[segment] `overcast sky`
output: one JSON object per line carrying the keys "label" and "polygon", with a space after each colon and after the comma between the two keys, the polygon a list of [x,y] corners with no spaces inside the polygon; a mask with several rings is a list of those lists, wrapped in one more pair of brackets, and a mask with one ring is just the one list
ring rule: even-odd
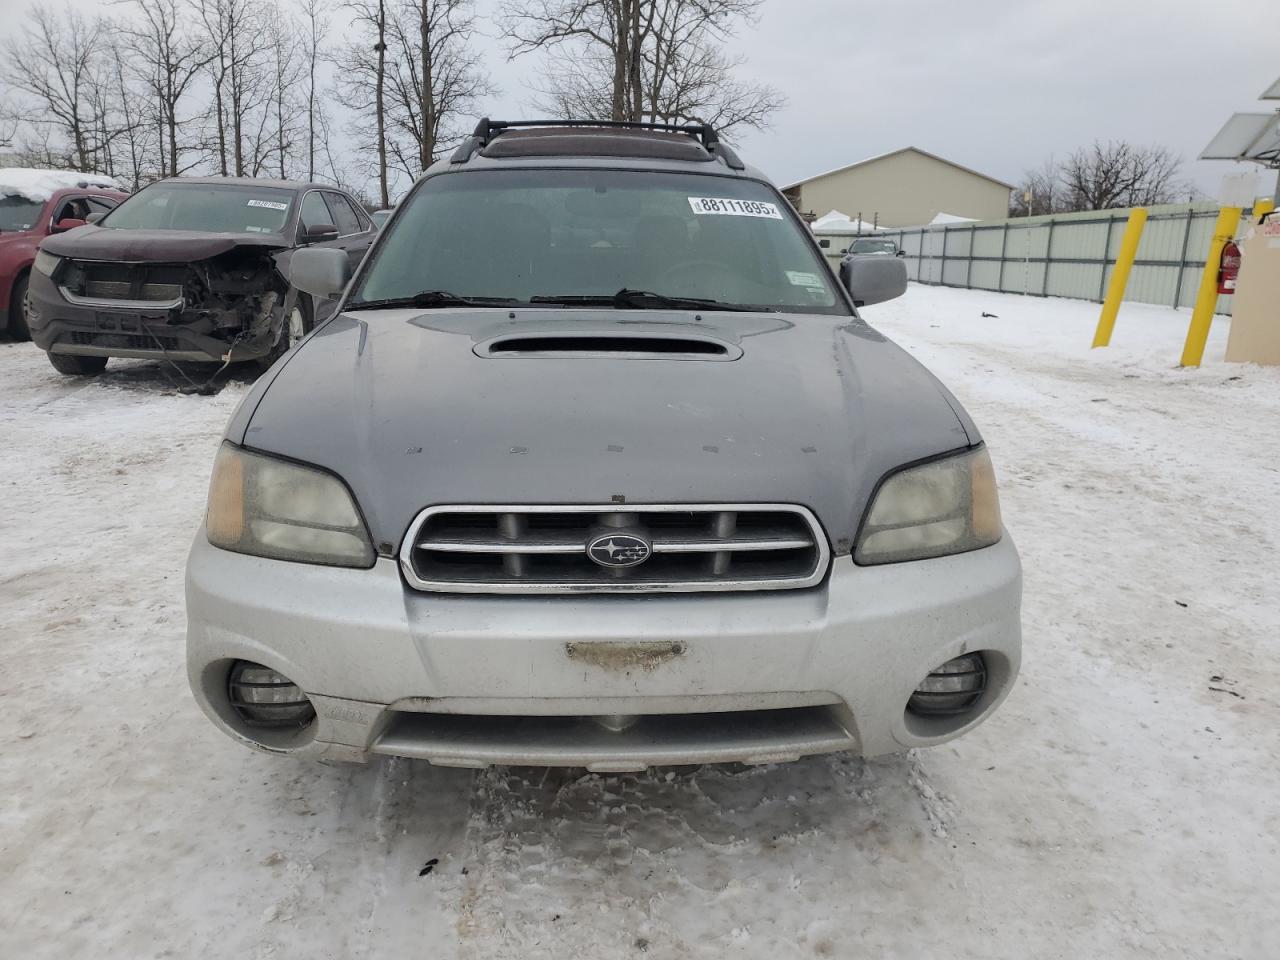
{"label": "overcast sky", "polygon": [[[1214,195],[1232,164],[1193,161],[1230,112],[1269,109],[1255,98],[1280,75],[1280,0],[859,0],[766,0],[759,23],[742,27],[732,47],[748,59],[742,75],[780,87],[790,101],[769,131],[747,134],[739,141],[744,157],[782,184],[911,144],[1004,180],[1016,183],[1023,171],[1099,138],[1165,144],[1188,160],[1187,173],[1204,193]],[[530,116],[528,85],[535,77],[535,58],[507,61],[504,42],[489,17],[498,0],[476,0],[484,35],[476,38],[501,92],[488,103],[489,116],[510,118]],[[29,0],[0,0],[0,13],[25,11]],[[87,13],[105,7],[94,0],[71,0]],[[1259,184],[1266,193],[1274,181],[1269,173]]]}

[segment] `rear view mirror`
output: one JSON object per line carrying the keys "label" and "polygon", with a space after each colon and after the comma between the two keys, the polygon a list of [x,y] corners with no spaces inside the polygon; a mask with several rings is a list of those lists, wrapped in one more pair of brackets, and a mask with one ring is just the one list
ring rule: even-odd
{"label": "rear view mirror", "polygon": [[86,225],[87,221],[83,219],[75,218],[63,218],[51,226],[51,233],[59,233],[64,232]]}
{"label": "rear view mirror", "polygon": [[869,257],[851,257],[840,264],[840,279],[857,306],[870,305],[894,299],[905,293],[907,285],[907,269],[904,260],[897,257]]}
{"label": "rear view mirror", "polygon": [[293,286],[313,296],[328,300],[334,300],[341,296],[351,276],[352,271],[350,261],[345,251],[331,248],[298,249],[293,255],[289,267],[289,280]]}
{"label": "rear view mirror", "polygon": [[334,225],[330,224],[316,224],[307,229],[303,235],[302,242],[309,244],[324,242],[334,240],[338,238],[339,234],[338,228]]}

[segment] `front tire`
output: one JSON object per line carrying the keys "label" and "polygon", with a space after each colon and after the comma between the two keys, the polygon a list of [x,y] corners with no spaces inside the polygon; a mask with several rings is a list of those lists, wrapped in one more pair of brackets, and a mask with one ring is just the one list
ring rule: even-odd
{"label": "front tire", "polygon": [[263,372],[269,368],[312,330],[314,323],[314,310],[309,296],[298,290],[292,309],[282,325],[280,336],[272,350],[258,361]]}
{"label": "front tire", "polygon": [[12,339],[16,341],[25,341],[30,340],[30,332],[26,315],[26,304],[29,274],[25,273],[17,278],[11,290],[10,297],[8,325],[8,331]]}
{"label": "front tire", "polygon": [[108,358],[97,356],[79,356],[66,354],[48,353],[47,355],[52,366],[60,373],[70,376],[91,376],[102,372],[106,368]]}

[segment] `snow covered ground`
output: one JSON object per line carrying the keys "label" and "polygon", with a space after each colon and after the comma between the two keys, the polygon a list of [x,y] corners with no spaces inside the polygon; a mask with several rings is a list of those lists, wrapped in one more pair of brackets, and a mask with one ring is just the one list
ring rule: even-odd
{"label": "snow covered ground", "polygon": [[1089,352],[1096,305],[914,286],[903,300],[866,310],[867,317],[942,375],[985,430],[1001,479],[1005,518],[1024,556],[1026,654],[1021,681],[1003,709],[976,733],[941,748],[872,762],[832,756],[769,768],[683,769],[625,776],[501,769],[473,772],[381,759],[365,767],[330,767],[255,755],[228,741],[199,714],[187,691],[183,665],[182,559],[201,512],[218,432],[247,385],[235,380],[216,397],[179,396],[154,364],[116,361],[97,382],[62,379],[31,344],[0,344],[0,957],[519,958],[725,957],[1275,958],[1280,940],[1280,562],[1280,370],[1223,364],[1226,320],[1217,322],[1203,369],[1175,370],[1188,314],[1125,304],[1111,350]]}

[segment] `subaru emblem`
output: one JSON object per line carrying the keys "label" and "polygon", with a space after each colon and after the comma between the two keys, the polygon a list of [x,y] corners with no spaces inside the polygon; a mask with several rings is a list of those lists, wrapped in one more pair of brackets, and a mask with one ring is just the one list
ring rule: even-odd
{"label": "subaru emblem", "polygon": [[630,534],[614,533],[599,536],[588,542],[586,549],[591,560],[602,566],[615,568],[635,566],[645,561],[650,557],[652,550],[650,543],[642,537]]}

